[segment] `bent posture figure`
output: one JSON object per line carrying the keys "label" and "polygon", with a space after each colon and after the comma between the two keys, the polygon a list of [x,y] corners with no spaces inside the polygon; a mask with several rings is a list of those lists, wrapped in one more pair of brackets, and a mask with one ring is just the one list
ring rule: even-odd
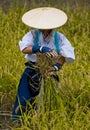
{"label": "bent posture figure", "polygon": [[30,27],[32,27],[36,29],[32,30],[25,34],[21,41],[19,41],[20,50],[25,54],[26,54],[25,57],[27,58],[28,62],[25,63],[26,67],[26,68],[23,73],[19,83],[18,90],[15,103],[14,106],[12,115],[13,120],[17,120],[21,113],[26,111],[26,102],[29,101],[32,105],[32,103],[35,99],[35,97],[39,94],[40,88],[40,83],[42,76],[42,75],[38,67],[33,67],[36,65],[37,61],[37,55],[38,53],[45,54],[49,57],[53,57],[56,58],[59,54],[60,56],[60,58],[51,66],[50,67],[49,72],[55,72],[60,70],[65,62],[69,63],[74,61],[75,59],[74,53],[74,49],[67,38],[61,33],[54,30],[54,29],[59,27],[63,25],[67,21],[67,17],[65,13],[64,12],[60,10],[55,8],[43,7],[44,8],[39,8],[31,10],[24,14],[22,18],[23,22]]}

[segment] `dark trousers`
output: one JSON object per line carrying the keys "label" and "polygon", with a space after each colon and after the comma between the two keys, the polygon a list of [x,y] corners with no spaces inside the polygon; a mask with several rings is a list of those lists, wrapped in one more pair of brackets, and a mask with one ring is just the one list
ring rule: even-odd
{"label": "dark trousers", "polygon": [[[33,76],[34,76],[35,83],[36,82],[37,82],[39,86],[40,79],[39,79],[41,75],[39,71],[38,71],[29,64],[27,66],[29,65],[29,67],[24,70],[24,73],[23,73],[19,83],[18,89],[15,102],[14,105],[13,111],[12,114],[12,118],[13,120],[17,120],[21,114],[21,113],[26,111],[26,103],[28,100],[31,104],[33,100],[39,93],[39,89],[38,91],[33,91],[31,88],[31,84],[30,86],[29,82]],[[34,75],[36,74],[39,73],[38,78],[37,76],[35,77]]]}

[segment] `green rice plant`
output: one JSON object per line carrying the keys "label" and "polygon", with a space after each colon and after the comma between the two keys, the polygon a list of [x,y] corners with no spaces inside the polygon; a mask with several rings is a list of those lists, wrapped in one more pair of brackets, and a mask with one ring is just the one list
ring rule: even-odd
{"label": "green rice plant", "polygon": [[[54,79],[47,75],[47,70],[49,65],[52,65],[51,60],[46,60],[46,56],[40,56],[38,60],[43,63],[39,65],[43,74],[43,80],[42,88],[43,93],[37,97],[36,102],[42,106],[37,105],[39,109],[37,110],[31,109],[27,114],[27,112],[22,115],[23,120],[21,126],[12,125],[11,120],[8,125],[7,120],[8,118],[6,115],[5,120],[2,120],[3,112],[7,115],[6,112],[10,112],[9,118],[11,114],[15,98],[19,80],[23,71],[25,67],[24,64],[26,61],[23,54],[20,52],[18,44],[19,41],[26,32],[30,29],[24,25],[21,21],[22,14],[28,10],[25,6],[21,9],[19,6],[15,6],[15,8],[11,9],[6,13],[1,9],[0,10],[0,52],[1,52],[0,59],[0,124],[2,129],[6,129],[9,128],[13,130],[50,130],[90,130],[90,50],[90,19],[89,21],[90,16],[90,12],[89,8],[77,6],[78,7],[73,9],[66,6],[66,9],[63,5],[62,9],[67,13],[68,17],[68,22],[63,26],[57,30],[65,34],[71,42],[75,48],[75,52],[76,58],[75,62],[71,64],[65,64],[62,69],[57,73],[60,79],[60,83],[57,83]],[[29,107],[31,105],[28,103]]]}

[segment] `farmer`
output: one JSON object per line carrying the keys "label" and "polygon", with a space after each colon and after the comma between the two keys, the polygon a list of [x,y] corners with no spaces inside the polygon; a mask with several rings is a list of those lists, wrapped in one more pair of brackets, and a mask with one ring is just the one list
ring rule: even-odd
{"label": "farmer", "polygon": [[60,58],[52,65],[48,71],[51,72],[56,72],[60,70],[65,62],[69,63],[74,61],[75,59],[74,53],[74,49],[66,37],[61,33],[54,30],[54,29],[58,28],[66,23],[67,19],[67,15],[62,11],[58,9],[49,7],[43,7],[39,8],[33,9],[27,12],[23,15],[22,20],[24,23],[25,24],[34,29],[25,34],[21,41],[19,41],[20,51],[27,55],[25,55],[25,56],[28,61],[28,62],[25,63],[26,67],[26,68],[23,73],[18,87],[18,90],[15,103],[14,106],[12,116],[13,120],[16,120],[21,114],[21,113],[26,111],[26,104],[28,100],[31,104],[32,104],[35,99],[35,97],[39,94],[40,88],[40,83],[42,76],[40,70],[39,71],[38,67],[35,67],[37,63],[37,55],[38,53],[42,54],[46,54],[49,57],[56,57],[60,54]]}

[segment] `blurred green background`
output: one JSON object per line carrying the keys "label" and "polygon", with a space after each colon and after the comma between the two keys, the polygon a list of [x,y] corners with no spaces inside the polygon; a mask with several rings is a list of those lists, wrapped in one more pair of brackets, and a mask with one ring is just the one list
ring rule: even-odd
{"label": "blurred green background", "polygon": [[[17,1],[11,0],[0,0],[0,57],[0,130],[8,129],[7,127],[11,125],[11,121],[10,119],[13,106],[20,77],[25,67],[24,64],[25,60],[24,56],[20,51],[18,43],[26,32],[30,29],[22,23],[21,18],[24,13],[28,10],[37,7],[46,6],[50,6],[59,8],[66,12],[68,16],[68,20],[65,25],[57,29],[59,31],[65,35],[68,38],[75,49],[75,53],[76,59],[72,64],[66,64],[63,68],[58,74],[60,78],[60,89],[57,94],[55,91],[54,86],[57,87],[53,81],[51,82],[50,80],[45,84],[46,88],[44,103],[44,107],[39,114],[32,118],[30,115],[24,115],[23,120],[24,118],[24,123],[21,128],[13,129],[11,130],[30,130],[31,127],[34,130],[90,130],[90,0],[15,0]],[[34,127],[37,126],[37,128]]]}

